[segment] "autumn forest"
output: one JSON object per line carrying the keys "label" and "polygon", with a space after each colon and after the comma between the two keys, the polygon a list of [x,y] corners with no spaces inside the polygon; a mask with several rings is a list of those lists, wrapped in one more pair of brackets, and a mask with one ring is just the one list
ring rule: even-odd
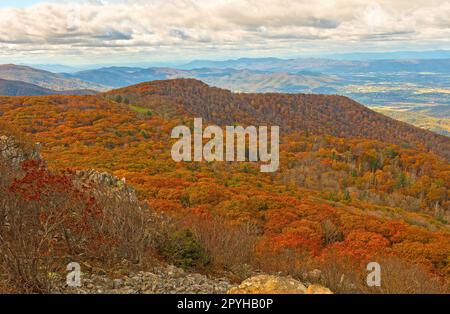
{"label": "autumn forest", "polygon": [[[311,270],[320,269],[323,274],[319,282],[337,293],[448,292],[450,273],[450,139],[383,116],[346,97],[326,95],[282,94],[242,94],[211,87],[192,78],[145,83],[96,95],[78,96],[55,95],[31,97],[0,97],[0,136],[13,139],[24,157],[10,162],[2,153],[0,188],[0,249],[8,254],[0,260],[0,267],[7,270],[8,276],[0,278],[0,290],[48,291],[51,285],[40,269],[57,273],[64,263],[48,262],[48,256],[76,256],[87,264],[104,267],[114,273],[125,259],[136,268],[144,268],[156,261],[165,262],[213,276],[226,276],[236,283],[246,278],[255,270],[282,274],[305,280]],[[261,173],[257,162],[174,162],[170,156],[172,128],[180,124],[192,126],[194,117],[200,117],[209,123],[219,125],[280,125],[280,168],[275,173]],[[367,263],[373,261],[385,265],[386,283],[381,289],[364,286]],[[85,179],[92,170],[110,175],[107,188],[104,183]],[[31,267],[20,259],[21,253],[40,261]],[[31,240],[22,244],[21,234],[29,234]],[[13,231],[7,224],[17,224],[22,229]],[[405,284],[412,275],[417,280],[411,285]],[[10,213],[16,207],[29,213]],[[173,247],[174,242],[185,243],[186,247]]]}

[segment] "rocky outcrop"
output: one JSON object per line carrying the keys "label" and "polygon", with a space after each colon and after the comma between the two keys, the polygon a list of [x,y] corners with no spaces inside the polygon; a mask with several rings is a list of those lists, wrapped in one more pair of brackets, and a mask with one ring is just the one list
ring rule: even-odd
{"label": "rocky outcrop", "polygon": [[[109,173],[105,172],[101,172],[91,169],[89,170],[82,170],[76,171],[76,183],[93,186],[95,186],[97,190],[107,194],[112,198],[116,198],[121,199],[126,198],[130,201],[137,204],[139,203],[138,198],[135,191],[131,186],[126,184],[125,178],[121,179]],[[101,189],[102,186],[105,189]]]}
{"label": "rocky outcrop", "polygon": [[226,293],[231,294],[333,294],[331,290],[320,285],[315,284],[309,285],[308,288],[301,282],[290,277],[284,277],[269,275],[259,275],[245,280],[237,287],[232,288]]}
{"label": "rocky outcrop", "polygon": [[282,277],[270,275],[258,275],[245,280],[237,287],[231,289],[226,293],[233,294],[306,294],[307,289],[302,283],[290,277]]}
{"label": "rocky outcrop", "polygon": [[333,294],[332,290],[317,284],[312,284],[307,287],[301,282],[290,277],[277,276],[271,275],[258,275],[245,280],[239,286],[233,285],[227,278],[212,278],[202,274],[189,272],[171,265],[160,265],[149,271],[141,271],[119,276],[109,276],[104,272],[97,270],[91,273],[83,273],[81,280],[82,286],[74,288],[68,287],[65,285],[55,289],[54,293],[97,294],[226,294]]}
{"label": "rocky outcrop", "polygon": [[4,159],[9,164],[13,166],[17,166],[21,163],[26,160],[33,159],[41,159],[38,149],[40,144],[36,144],[36,146],[31,148],[26,148],[24,144],[18,143],[13,137],[4,135],[0,135],[0,158]]}
{"label": "rocky outcrop", "polygon": [[121,189],[127,188],[125,178],[120,179],[116,177],[111,174],[104,172],[99,172],[95,170],[91,169],[89,170],[81,170],[76,172],[78,178],[86,182],[91,182],[101,184],[110,187]]}
{"label": "rocky outcrop", "polygon": [[214,279],[198,273],[190,273],[174,266],[159,266],[150,272],[142,272],[133,273],[117,278],[112,278],[105,275],[82,275],[82,286],[78,288],[63,287],[62,290],[56,292],[83,294],[223,294],[233,286],[225,279]]}

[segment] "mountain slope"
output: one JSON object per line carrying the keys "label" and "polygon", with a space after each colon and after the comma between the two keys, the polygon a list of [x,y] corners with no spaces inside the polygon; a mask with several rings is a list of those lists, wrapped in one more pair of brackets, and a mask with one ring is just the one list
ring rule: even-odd
{"label": "mountain slope", "polygon": [[104,68],[82,71],[71,74],[66,74],[66,76],[95,83],[116,87],[121,87],[135,84],[148,81],[179,77],[183,76],[188,77],[189,73],[187,72],[169,68],[151,68],[147,69],[132,67],[108,67]]}
{"label": "mountain slope", "polygon": [[305,58],[289,59],[267,58],[240,58],[240,59],[217,61],[199,60],[193,61],[180,67],[180,68],[188,70],[199,68],[227,68],[257,70],[261,70],[275,72],[285,72],[293,73],[297,71],[308,70],[317,71],[327,73],[354,72],[396,72],[400,71],[417,72],[429,72],[448,73],[450,69],[450,59],[428,59],[423,60],[419,59],[389,60],[341,60],[321,58]]}
{"label": "mountain slope", "polygon": [[337,77],[326,75],[315,72],[306,72],[306,71],[294,73],[258,71],[244,69],[240,70],[227,69],[223,70],[217,69],[205,69],[199,69],[190,71],[193,75],[190,77],[199,79],[210,85],[234,91],[263,93],[264,92],[281,92],[288,93],[311,92],[320,89],[326,90],[327,89],[333,93],[336,93],[336,89],[332,88],[337,86]]}
{"label": "mountain slope", "polygon": [[74,78],[68,78],[63,75],[35,69],[27,66],[21,66],[9,64],[7,65],[0,65],[0,79],[15,81],[19,81],[36,85],[48,89],[65,91],[63,90],[78,90],[82,89],[101,90],[105,90],[108,88],[104,85],[87,82]]}
{"label": "mountain slope", "polygon": [[12,81],[0,79],[0,95],[5,96],[33,96],[52,95],[56,94],[73,95],[93,95],[97,92],[90,90],[74,90],[58,91],[45,88],[36,85],[23,82],[19,81]]}
{"label": "mountain slope", "polygon": [[254,92],[293,92],[312,91],[316,88],[323,87],[329,87],[335,85],[336,77],[313,72],[301,72],[293,73],[260,71],[244,69],[237,70],[230,68],[221,69],[211,68],[202,68],[190,70],[181,70],[170,68],[151,68],[145,69],[141,68],[121,67],[110,67],[98,69],[83,71],[72,74],[68,74],[65,76],[75,78],[95,83],[116,87],[122,87],[149,81],[182,78],[194,78],[199,79],[213,86],[217,86],[235,91]]}
{"label": "mountain slope", "polygon": [[443,157],[450,159],[450,139],[446,137],[395,120],[375,112],[352,100],[343,96],[296,94],[255,94],[233,93],[227,90],[211,87],[199,81],[191,79],[178,79],[145,83],[105,93],[106,97],[114,98],[119,95],[131,103],[154,111],[164,115],[186,115],[200,117],[219,125],[231,125],[236,122],[244,124],[259,125],[279,125],[284,132],[305,131],[317,134],[327,134],[339,137],[354,137],[365,138],[383,141],[408,147],[418,147],[427,150],[432,150]]}
{"label": "mountain slope", "polygon": [[36,85],[23,82],[19,81],[12,81],[8,80],[0,79],[0,95],[7,96],[27,96],[25,95],[31,96],[48,95],[52,94],[52,90],[41,87]]}
{"label": "mountain slope", "polygon": [[427,114],[426,110],[421,111],[417,110],[403,110],[392,108],[372,107],[373,110],[383,114],[397,120],[402,121],[421,128],[429,130],[442,135],[450,136],[450,118],[443,115],[440,117],[434,117],[431,115]]}

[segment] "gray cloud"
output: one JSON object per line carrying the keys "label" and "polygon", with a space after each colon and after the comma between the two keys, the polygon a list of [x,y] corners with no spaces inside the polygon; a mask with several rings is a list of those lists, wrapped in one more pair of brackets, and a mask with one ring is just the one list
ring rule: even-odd
{"label": "gray cloud", "polygon": [[105,49],[111,55],[118,52],[127,56],[158,52],[168,57],[175,55],[213,54],[240,51],[244,54],[258,54],[263,48],[265,52],[294,54],[300,51],[317,51],[342,47],[349,49],[394,48],[407,43],[411,48],[437,43],[441,48],[450,46],[450,2],[446,0],[435,0],[427,2],[416,0],[377,1],[349,0],[296,1],[278,0],[196,0],[104,1],[86,1],[79,5],[76,1],[43,3],[23,8],[0,8],[0,58],[22,51],[17,57],[33,52],[35,56],[41,54],[86,56],[105,55]]}

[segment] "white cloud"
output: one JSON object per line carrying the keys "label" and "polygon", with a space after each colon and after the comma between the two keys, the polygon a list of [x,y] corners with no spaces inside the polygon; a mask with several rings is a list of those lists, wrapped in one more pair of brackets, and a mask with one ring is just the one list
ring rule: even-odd
{"label": "white cloud", "polygon": [[321,1],[253,0],[207,0],[194,0],[108,1],[104,0],[60,3],[43,3],[23,8],[0,8],[0,59],[37,57],[70,58],[79,60],[106,57],[119,60],[129,58],[144,59],[149,57],[163,59],[234,54],[250,55],[267,54],[294,55],[301,52],[326,52],[380,49],[388,50],[395,49],[448,48],[450,44],[450,2],[446,0],[414,1],[398,0],[394,1],[330,0]]}

